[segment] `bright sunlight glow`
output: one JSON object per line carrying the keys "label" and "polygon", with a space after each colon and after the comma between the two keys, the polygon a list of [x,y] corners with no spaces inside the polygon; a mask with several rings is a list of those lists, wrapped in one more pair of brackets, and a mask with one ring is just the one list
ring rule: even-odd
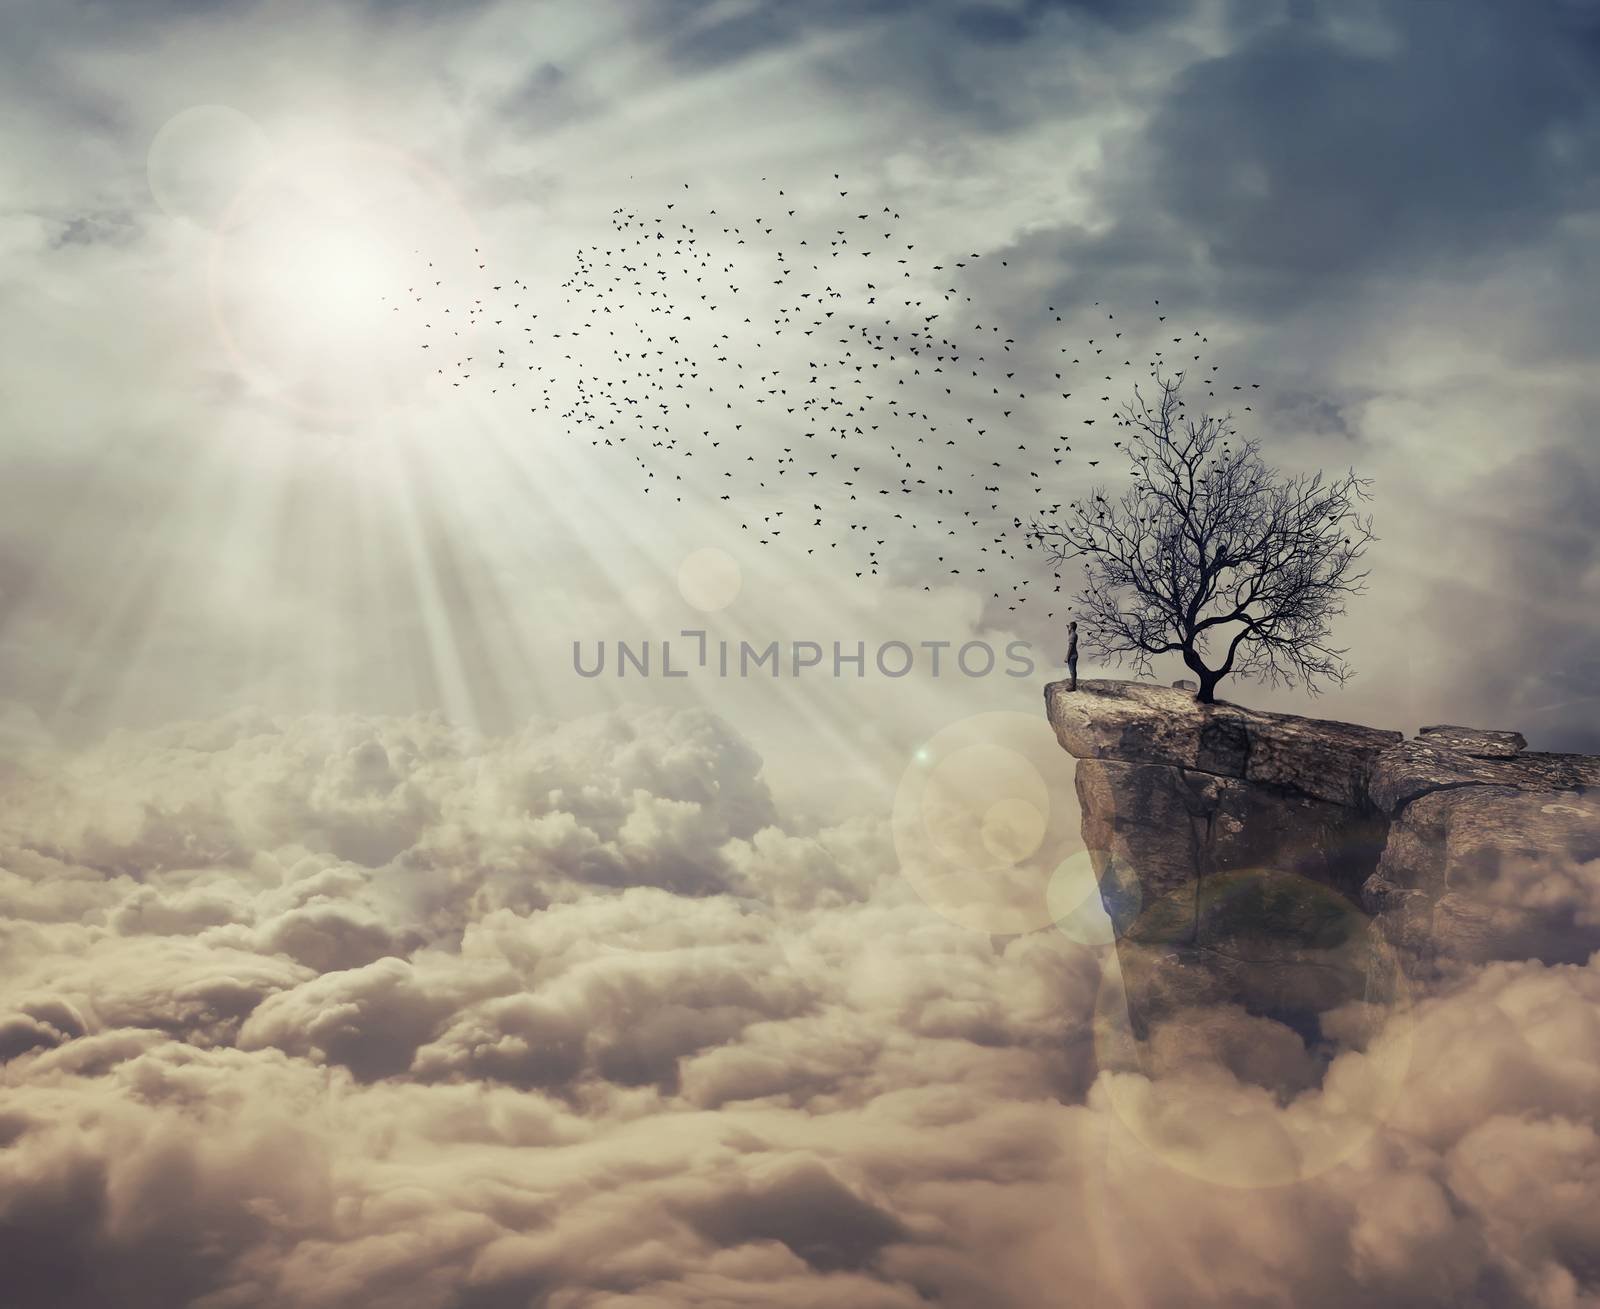
{"label": "bright sunlight glow", "polygon": [[472,225],[455,199],[426,169],[399,153],[360,145],[339,145],[277,156],[241,190],[213,244],[210,270],[213,313],[220,339],[237,369],[262,391],[298,409],[323,417],[355,421],[414,398],[435,370],[421,345],[431,337],[420,322],[417,296],[448,280],[462,289],[476,282]]}

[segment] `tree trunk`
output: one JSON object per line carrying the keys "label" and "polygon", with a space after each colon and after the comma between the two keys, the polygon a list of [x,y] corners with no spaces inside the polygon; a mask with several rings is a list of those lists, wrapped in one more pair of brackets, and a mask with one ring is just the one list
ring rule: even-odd
{"label": "tree trunk", "polygon": [[1182,657],[1185,664],[1196,676],[1198,687],[1195,700],[1202,703],[1214,703],[1214,688],[1226,673],[1222,671],[1215,671],[1207,667],[1198,651],[1186,645],[1182,652]]}

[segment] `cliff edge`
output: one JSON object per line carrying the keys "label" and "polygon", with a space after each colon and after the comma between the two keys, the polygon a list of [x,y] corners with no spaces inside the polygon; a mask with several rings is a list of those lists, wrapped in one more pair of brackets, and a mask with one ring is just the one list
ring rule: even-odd
{"label": "cliff edge", "polygon": [[1058,681],[1044,690],[1049,720],[1062,747],[1076,757],[1082,831],[1114,930],[1131,1009],[1139,1023],[1173,1004],[1228,1002],[1310,1029],[1327,1010],[1458,962],[1502,958],[1583,959],[1600,944],[1594,909],[1599,906],[1600,822],[1600,756],[1529,753],[1519,732],[1442,725],[1425,728],[1409,740],[1397,731],[1198,701],[1181,689],[1114,680],[1080,680],[1075,691]]}

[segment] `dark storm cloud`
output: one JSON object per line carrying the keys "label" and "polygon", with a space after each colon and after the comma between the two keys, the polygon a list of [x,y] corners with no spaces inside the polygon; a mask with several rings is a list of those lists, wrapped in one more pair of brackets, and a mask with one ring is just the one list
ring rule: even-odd
{"label": "dark storm cloud", "polygon": [[1024,41],[1036,36],[1042,23],[1056,17],[1088,18],[1118,32],[1129,32],[1189,13],[1194,8],[1192,0],[1024,0],[1014,4],[999,2],[952,4],[947,11],[949,21],[956,34],[1001,43]]}
{"label": "dark storm cloud", "polygon": [[[1596,155],[1594,129],[1585,117],[1598,98],[1593,69],[1567,45],[1568,34],[1533,11],[1470,3],[1452,7],[1450,23],[1437,23],[1426,6],[1392,6],[1383,14],[1397,26],[1392,54],[1346,51],[1296,25],[1271,30],[1242,49],[1189,68],[1150,126],[1150,188],[1190,232],[1203,236],[1223,266],[1262,266],[1293,274],[1338,277],[1368,266],[1406,273],[1417,265],[1531,239],[1586,193]],[[1553,135],[1563,128],[1576,134],[1565,148]]]}
{"label": "dark storm cloud", "polygon": [[1114,221],[1104,236],[1066,240],[1063,255],[1104,275],[1138,275],[1140,263],[1168,264],[1178,242],[1201,242],[1213,267],[1225,276],[1223,300],[1259,310],[1326,293],[1351,275],[1417,276],[1541,238],[1562,215],[1592,201],[1600,149],[1595,53],[1578,16],[1549,2],[1516,7],[1471,0],[1451,7],[1448,23],[1431,6],[1297,3],[1284,21],[1262,23],[1221,55],[1191,61],[1168,87],[1156,89],[1146,125],[1106,169],[1107,198]]}
{"label": "dark storm cloud", "polygon": [[701,71],[770,53],[828,33],[850,33],[851,40],[822,58],[819,69],[844,93],[889,90],[921,105],[930,117],[999,127],[1006,99],[1003,81],[986,88],[987,70],[970,75],[964,61],[991,48],[1002,52],[1042,37],[1057,20],[1088,26],[1093,35],[1127,35],[1189,12],[1193,0],[1029,0],[976,3],[965,0],[832,0],[799,6],[768,0],[730,8],[710,0],[669,0],[640,9],[642,32],[662,42],[665,54],[685,68]]}
{"label": "dark storm cloud", "polygon": [[1600,633],[1594,620],[1600,600],[1600,537],[1596,507],[1600,502],[1600,446],[1587,440],[1571,446],[1551,444],[1523,448],[1508,456],[1460,499],[1443,543],[1446,555],[1458,563],[1426,599],[1425,616],[1438,631],[1457,633],[1457,641],[1439,651],[1438,670],[1450,692],[1441,702],[1459,704],[1463,715],[1481,724],[1513,722],[1544,749],[1600,754]]}

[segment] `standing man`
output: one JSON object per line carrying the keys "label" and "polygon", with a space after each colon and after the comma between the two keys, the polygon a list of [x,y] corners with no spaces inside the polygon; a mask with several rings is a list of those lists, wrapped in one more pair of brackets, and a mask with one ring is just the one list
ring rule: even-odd
{"label": "standing man", "polygon": [[1073,621],[1069,623],[1069,645],[1066,660],[1069,671],[1069,691],[1075,691],[1077,684],[1078,643],[1077,630],[1077,622]]}

